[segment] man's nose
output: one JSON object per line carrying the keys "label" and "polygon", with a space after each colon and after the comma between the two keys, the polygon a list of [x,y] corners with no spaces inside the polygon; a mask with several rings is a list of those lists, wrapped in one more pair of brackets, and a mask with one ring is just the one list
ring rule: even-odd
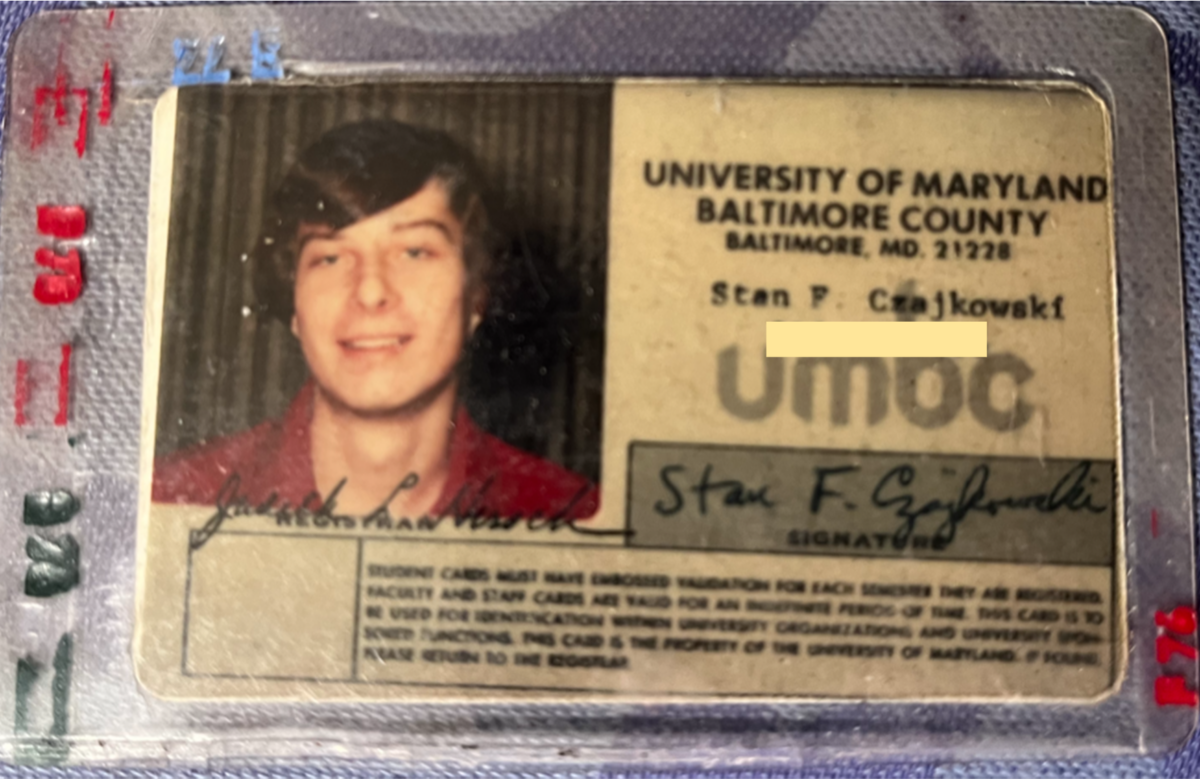
{"label": "man's nose", "polygon": [[362,308],[369,309],[383,308],[396,301],[397,294],[390,284],[388,280],[384,263],[377,258],[367,257],[359,265],[355,290],[357,301]]}

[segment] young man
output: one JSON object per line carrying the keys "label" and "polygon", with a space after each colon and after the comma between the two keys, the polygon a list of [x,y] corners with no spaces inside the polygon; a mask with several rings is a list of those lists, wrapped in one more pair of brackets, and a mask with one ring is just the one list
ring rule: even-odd
{"label": "young man", "polygon": [[255,253],[259,294],[267,308],[288,323],[304,354],[311,377],[282,418],[157,460],[154,472],[153,501],[209,505],[236,495],[254,505],[270,500],[311,509],[335,501],[338,515],[364,515],[385,508],[393,517],[456,516],[588,518],[598,509],[597,487],[580,475],[506,444],[478,429],[458,399],[465,348],[487,310],[489,280],[497,273],[482,179],[470,154],[442,132],[381,119],[334,128],[305,151],[279,187]]}

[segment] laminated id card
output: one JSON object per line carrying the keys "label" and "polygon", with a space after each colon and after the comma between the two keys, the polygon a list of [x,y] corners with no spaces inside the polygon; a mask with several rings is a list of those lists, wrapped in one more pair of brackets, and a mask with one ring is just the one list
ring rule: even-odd
{"label": "laminated id card", "polygon": [[1159,753],[1183,744],[1197,720],[1197,623],[1177,192],[1165,36],[1150,15],[1124,7],[996,5],[297,5],[239,5],[51,12],[29,21],[15,42],[0,205],[0,400],[0,480],[14,531],[2,544],[1,755],[16,763],[124,765],[379,758],[409,763],[579,766],[633,759],[679,768],[695,760],[1046,757]]}

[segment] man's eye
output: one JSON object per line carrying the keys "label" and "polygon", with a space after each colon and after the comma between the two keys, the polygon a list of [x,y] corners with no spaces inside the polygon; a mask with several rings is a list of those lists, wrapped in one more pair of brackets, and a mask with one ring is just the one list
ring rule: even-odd
{"label": "man's eye", "polygon": [[338,255],[334,254],[327,254],[323,255],[320,255],[312,261],[312,266],[335,265],[338,261]]}
{"label": "man's eye", "polygon": [[428,250],[422,247],[409,247],[404,250],[405,256],[411,259],[423,259],[428,258],[431,254]]}

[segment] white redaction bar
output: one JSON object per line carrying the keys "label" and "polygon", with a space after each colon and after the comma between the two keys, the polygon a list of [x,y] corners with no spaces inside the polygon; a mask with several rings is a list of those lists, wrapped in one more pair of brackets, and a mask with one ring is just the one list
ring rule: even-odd
{"label": "white redaction bar", "polygon": [[766,327],[766,357],[987,357],[987,322],[767,322]]}

